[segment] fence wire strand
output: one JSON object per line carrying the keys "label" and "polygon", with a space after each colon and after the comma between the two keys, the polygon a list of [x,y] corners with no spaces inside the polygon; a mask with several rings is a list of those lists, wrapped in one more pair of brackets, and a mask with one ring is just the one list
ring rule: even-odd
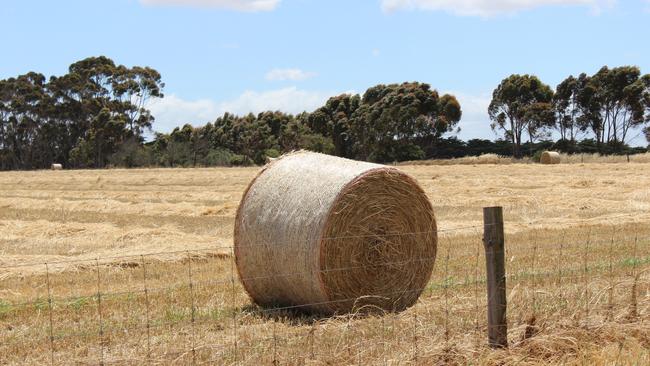
{"label": "fence wire strand", "polygon": [[[441,235],[439,250],[445,251],[442,260],[442,279],[432,279],[425,288],[374,294],[381,297],[429,292],[427,302],[443,301],[443,309],[428,309],[416,304],[407,318],[390,315],[390,326],[385,314],[379,315],[377,342],[369,342],[365,332],[356,328],[361,321],[355,315],[324,320],[314,319],[307,322],[301,312],[307,307],[354,301],[358,297],[336,298],[322,302],[261,308],[239,301],[242,281],[310,275],[304,272],[278,273],[272,275],[239,278],[233,258],[216,255],[222,249],[233,250],[232,246],[95,258],[0,266],[0,270],[43,265],[47,292],[47,324],[41,337],[49,343],[49,363],[55,365],[55,340],[59,349],[66,339],[97,338],[98,364],[118,364],[126,359],[112,356],[115,340],[121,336],[143,332],[146,339],[145,354],[137,361],[152,364],[166,357],[166,353],[154,351],[153,334],[166,328],[181,327],[173,333],[185,336],[184,350],[176,352],[177,362],[191,357],[191,364],[225,363],[235,365],[248,364],[252,357],[253,344],[268,342],[274,365],[306,362],[334,356],[317,348],[320,329],[325,338],[337,323],[343,338],[343,348],[339,350],[351,364],[370,358],[386,365],[394,362],[388,358],[392,347],[398,349],[402,346],[395,330],[411,322],[411,361],[417,364],[425,355],[427,337],[440,331],[439,324],[421,324],[435,312],[443,318],[444,349],[451,353],[453,341],[462,333],[461,320],[468,314],[469,332],[474,330],[477,346],[481,343],[481,333],[489,327],[480,321],[485,314],[485,295],[479,289],[486,281],[480,262],[482,255],[479,225],[437,231],[437,233],[461,231],[468,242],[476,244],[466,249],[455,244],[451,236]],[[511,295],[517,295],[517,288],[529,287],[533,297],[512,304],[517,312],[531,311],[534,318],[552,315],[542,311],[542,304],[549,300],[543,289],[551,282],[562,289],[560,295],[563,306],[556,313],[571,315],[589,329],[592,315],[604,316],[611,322],[625,310],[617,297],[619,292],[629,289],[629,304],[626,308],[630,319],[640,319],[637,295],[639,283],[645,271],[640,267],[650,261],[641,246],[650,236],[641,236],[637,228],[632,236],[620,236],[612,224],[611,237],[597,241],[590,226],[586,239],[572,245],[568,244],[566,228],[562,230],[557,241],[543,244],[535,231],[528,237],[532,240],[521,247],[507,245],[506,260],[511,266],[506,277]],[[52,271],[52,266],[72,263],[95,267],[96,284],[94,293],[71,295],[81,287],[69,288],[70,296],[58,292],[62,284],[51,279],[62,271]],[[186,280],[167,284],[163,275],[149,271],[153,263],[164,263],[153,257],[167,255],[185,256]],[[75,325],[58,323],[59,317],[87,300],[96,302],[96,329],[87,328],[93,321],[82,321]],[[435,256],[324,269],[320,273],[371,269],[435,261]],[[111,308],[112,300],[122,298],[143,304],[144,318],[120,319]],[[168,294],[172,297],[185,292],[190,295],[178,320],[170,313],[174,304],[161,305],[157,298]],[[230,277],[213,276],[228,267],[206,265],[210,273],[206,281],[201,261],[230,259]],[[559,256],[554,263],[545,266],[540,261],[541,247],[559,249]],[[131,260],[138,262],[133,271],[109,272],[115,265],[112,260]],[[44,301],[9,302],[12,311],[42,306]],[[198,337],[206,326],[223,333],[219,342]],[[607,252],[607,259],[590,257],[591,250],[601,245]],[[564,260],[571,253],[582,254],[582,262]],[[293,329],[290,322],[284,321],[296,315],[296,323],[307,327]],[[119,285],[129,286],[130,281],[140,281],[140,285],[121,291]],[[623,257],[618,243],[623,243],[631,257]],[[359,236],[341,236],[324,238],[330,240],[354,238]],[[428,232],[412,233],[390,233],[386,236],[423,234]],[[289,346],[300,347],[299,352],[285,353]],[[570,307],[571,292],[575,290],[574,308]],[[170,318],[156,319],[154,315],[159,313]],[[404,350],[410,346],[406,337]],[[258,333],[266,336],[249,338]],[[13,338],[12,342],[20,342],[21,338]],[[85,313],[76,310],[79,318]],[[272,322],[269,336],[268,321]],[[163,286],[154,286],[157,280]]]}

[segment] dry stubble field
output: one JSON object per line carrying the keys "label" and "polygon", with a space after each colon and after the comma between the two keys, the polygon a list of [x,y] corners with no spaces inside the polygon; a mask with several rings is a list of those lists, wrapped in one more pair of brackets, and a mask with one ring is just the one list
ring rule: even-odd
{"label": "dry stubble field", "polygon": [[[259,309],[252,305],[238,282],[230,255],[234,215],[242,193],[259,168],[170,169],[0,172],[0,364],[272,364],[293,365],[384,364],[388,365],[431,364],[650,364],[650,350],[650,163],[627,163],[579,163],[548,166],[529,164],[489,165],[400,166],[422,184],[436,211],[440,239],[434,273],[418,304],[402,313],[319,318],[284,309]],[[510,350],[493,351],[485,346],[485,285],[481,238],[482,206],[503,205],[506,228]]]}

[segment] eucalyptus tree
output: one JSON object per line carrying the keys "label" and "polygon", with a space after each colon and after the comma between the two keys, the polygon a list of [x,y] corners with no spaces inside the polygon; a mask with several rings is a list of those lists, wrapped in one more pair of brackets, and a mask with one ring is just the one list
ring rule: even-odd
{"label": "eucalyptus tree", "polygon": [[635,66],[626,66],[611,68],[605,66],[589,79],[590,92],[584,97],[582,102],[585,109],[594,111],[586,121],[586,125],[590,127],[599,143],[625,144],[630,135],[630,131],[643,125],[647,119],[646,114],[650,92],[648,85],[648,77],[642,77],[639,68]]}
{"label": "eucalyptus tree", "polygon": [[136,66],[129,68],[121,65],[116,67],[116,71],[111,81],[111,87],[118,111],[124,115],[126,120],[126,126],[131,134],[139,139],[144,131],[150,129],[154,118],[146,107],[151,98],[160,98],[164,97],[162,90],[165,85],[162,81],[160,73],[153,68]]}
{"label": "eucalyptus tree", "polygon": [[571,143],[575,143],[578,135],[586,129],[587,121],[593,113],[588,102],[590,90],[588,89],[590,78],[585,73],[581,73],[577,78],[572,75],[568,77],[557,86],[553,99],[553,105],[556,116],[556,127],[560,135],[560,139]]}
{"label": "eucalyptus tree", "polygon": [[27,169],[35,167],[35,159],[42,151],[36,151],[34,144],[38,138],[40,123],[40,116],[44,107],[42,103],[44,94],[45,77],[40,73],[30,72],[26,74],[0,81],[0,169]]}
{"label": "eucalyptus tree", "polygon": [[135,66],[131,68],[116,64],[106,56],[85,58],[72,64],[65,75],[47,78],[41,74],[33,72],[0,81],[0,168],[7,169],[45,167],[55,161],[67,165],[71,164],[83,167],[101,167],[120,144],[131,139],[141,145],[143,132],[151,127],[154,118],[146,107],[149,99],[163,97],[162,90],[164,85],[158,72],[152,68]]}
{"label": "eucalyptus tree", "polygon": [[374,161],[385,161],[402,160],[424,158],[424,153],[421,145],[421,141],[437,141],[443,134],[453,131],[457,125],[462,114],[460,105],[454,96],[448,95],[439,96],[438,92],[425,83],[410,82],[400,84],[380,85],[369,88],[362,97],[360,106],[353,115],[350,130],[350,135],[353,140],[354,157]]}
{"label": "eucalyptus tree", "polygon": [[331,138],[335,148],[334,154],[338,156],[351,157],[351,148],[352,141],[350,137],[350,133],[353,115],[360,106],[361,99],[359,95],[342,94],[337,96],[329,98],[323,107],[317,109],[309,115],[306,121],[308,126],[313,132],[318,133],[325,137]]}
{"label": "eucalyptus tree", "polygon": [[56,113],[61,125],[66,127],[68,134],[67,146],[71,155],[74,149],[74,163],[83,166],[103,167],[109,156],[121,142],[131,138],[142,139],[142,133],[151,127],[154,118],[146,108],[147,102],[152,98],[161,98],[163,85],[159,72],[148,67],[127,67],[115,64],[110,58],[101,56],[86,58],[70,65],[68,73],[60,77],[52,77],[47,87],[54,97]]}
{"label": "eucalyptus tree", "polygon": [[[645,120],[646,124],[650,122],[650,74],[645,74],[642,79],[645,86],[644,100],[645,104],[646,115]],[[646,139],[650,144],[650,126],[646,125],[646,127],[642,130],[645,134]]]}
{"label": "eucalyptus tree", "polygon": [[549,114],[552,110],[553,91],[550,87],[542,82],[535,75],[523,75],[513,74],[502,81],[493,92],[492,100],[488,108],[488,113],[491,120],[491,128],[496,131],[500,130],[513,145],[513,157],[521,157],[522,136],[527,133],[532,142],[541,130],[554,124],[553,119],[549,118]]}

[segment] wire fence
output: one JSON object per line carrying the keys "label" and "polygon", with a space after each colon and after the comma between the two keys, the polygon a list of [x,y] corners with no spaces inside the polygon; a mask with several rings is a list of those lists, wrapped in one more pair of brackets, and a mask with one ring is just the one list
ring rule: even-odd
{"label": "wire fence", "polygon": [[[387,364],[448,362],[487,346],[485,255],[482,240],[483,225],[440,230],[436,257],[418,258],[367,265],[330,268],[323,272],[355,271],[359,269],[380,270],[386,266],[408,266],[417,263],[435,263],[431,280],[424,289],[372,294],[378,296],[404,295],[409,291],[422,292],[416,305],[401,313],[356,311],[351,314],[324,317],[304,312],[304,307],[359,299],[347,298],[318,303],[262,308],[252,305],[240,282],[268,277],[239,278],[228,246],[217,246],[164,252],[0,266],[0,364],[36,363],[53,365],[74,363],[95,364],[211,364],[234,365],[265,364],[280,365],[323,364]],[[511,345],[516,346],[558,328],[594,329],[605,323],[638,324],[647,321],[650,310],[650,226],[639,223],[623,226],[576,227],[557,230],[537,229],[506,235],[506,278],[508,302],[508,324]],[[273,277],[298,277],[308,274],[277,269]],[[387,233],[385,239],[392,237],[417,233]]]}

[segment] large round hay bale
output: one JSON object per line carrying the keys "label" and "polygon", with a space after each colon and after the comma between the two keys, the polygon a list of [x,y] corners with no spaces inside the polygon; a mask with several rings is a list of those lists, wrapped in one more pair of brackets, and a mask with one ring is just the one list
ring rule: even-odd
{"label": "large round hay bale", "polygon": [[245,192],[236,215],[234,239],[235,259],[241,282],[253,301],[262,306],[295,307],[306,311],[332,314],[368,309],[403,310],[416,302],[431,276],[436,253],[437,237],[436,224],[432,207],[424,192],[414,179],[396,168],[345,159],[304,151],[285,155],[265,166]]}
{"label": "large round hay bale", "polygon": [[560,154],[558,152],[550,151],[543,151],[540,157],[540,163],[543,164],[560,164],[561,160]]}

